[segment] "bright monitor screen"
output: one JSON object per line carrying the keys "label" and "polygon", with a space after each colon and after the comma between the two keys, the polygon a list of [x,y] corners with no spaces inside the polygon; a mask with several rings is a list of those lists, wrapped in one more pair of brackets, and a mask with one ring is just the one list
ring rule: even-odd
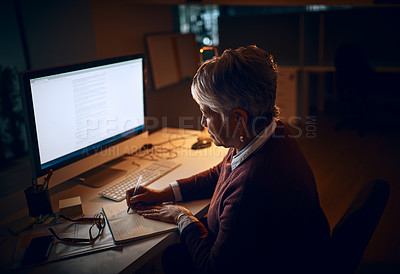
{"label": "bright monitor screen", "polygon": [[110,146],[132,137],[144,131],[145,125],[144,76],[144,57],[140,55],[133,55],[62,67],[26,72],[22,74],[22,80],[27,114],[26,120],[30,144],[29,148],[35,176],[39,177],[47,173],[49,169],[55,170],[89,156]]}

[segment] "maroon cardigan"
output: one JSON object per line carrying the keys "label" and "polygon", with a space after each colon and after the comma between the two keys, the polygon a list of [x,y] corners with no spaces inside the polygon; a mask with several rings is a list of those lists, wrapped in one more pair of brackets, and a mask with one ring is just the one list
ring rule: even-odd
{"label": "maroon cardigan", "polygon": [[188,178],[178,181],[184,201],[212,197],[207,219],[208,229],[200,222],[191,223],[182,231],[181,240],[187,248],[197,269],[201,273],[320,273],[327,255],[330,235],[330,228],[324,213],[321,208],[313,174],[307,162],[293,137],[280,121],[275,132],[263,146],[232,171],[230,165],[235,149],[231,149],[220,164],[209,170]]}

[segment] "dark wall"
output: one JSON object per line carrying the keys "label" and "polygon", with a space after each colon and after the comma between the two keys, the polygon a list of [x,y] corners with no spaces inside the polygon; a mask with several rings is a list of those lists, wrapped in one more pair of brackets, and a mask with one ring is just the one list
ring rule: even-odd
{"label": "dark wall", "polygon": [[118,0],[108,1],[110,0],[91,0],[91,8],[96,46],[97,58],[106,58],[125,55],[140,52],[145,52],[144,36],[151,33],[174,32],[174,7],[170,5],[152,5],[134,4],[134,1]]}
{"label": "dark wall", "polygon": [[[145,52],[144,39],[144,34],[174,31],[174,21],[173,6],[165,5],[138,5],[122,0],[109,1],[105,0],[62,0],[58,1],[46,0],[5,0],[0,2],[0,37],[2,42],[0,46],[0,65],[18,67],[20,71],[26,69],[25,63],[30,64],[29,69],[36,69],[106,58],[126,55],[139,52]],[[23,46],[26,45],[26,58],[25,60]],[[18,21],[20,21],[21,28],[19,28]]]}
{"label": "dark wall", "polygon": [[66,1],[38,0],[33,1],[27,0],[20,0],[19,3],[21,16],[21,20],[25,35],[28,55],[32,69],[37,69],[87,61],[96,59],[95,41],[91,13],[91,8],[89,0],[70,0]]}
{"label": "dark wall", "polygon": [[19,69],[17,70],[22,70],[26,69],[26,67],[22,43],[21,36],[19,29],[14,2],[13,0],[3,0],[0,5],[0,65],[3,67],[11,67]]}
{"label": "dark wall", "polygon": [[263,48],[275,56],[277,62],[282,65],[297,65],[299,58],[299,47],[300,43],[299,28],[299,14],[270,15],[244,16],[231,16],[221,17],[219,23],[220,44],[219,49],[221,53],[228,48],[235,48],[248,45],[255,44],[259,47]]}
{"label": "dark wall", "polygon": [[359,45],[365,52],[372,66],[400,66],[400,24],[399,20],[400,16],[400,8],[396,7],[389,8],[367,8],[328,12],[324,12],[325,24],[325,31],[324,44],[325,48],[324,61],[330,64],[333,63],[334,53],[338,45],[351,43]]}
{"label": "dark wall", "polygon": [[396,7],[373,7],[369,8],[359,8],[339,9],[322,12],[302,12],[286,14],[247,15],[243,16],[238,15],[232,16],[226,15],[220,17],[220,51],[229,48],[233,48],[250,44],[256,44],[273,54],[279,65],[301,65],[302,59],[304,65],[333,65],[336,48],[340,45],[352,43],[360,46],[365,52],[372,66],[400,66],[400,30],[399,26],[400,8]]}

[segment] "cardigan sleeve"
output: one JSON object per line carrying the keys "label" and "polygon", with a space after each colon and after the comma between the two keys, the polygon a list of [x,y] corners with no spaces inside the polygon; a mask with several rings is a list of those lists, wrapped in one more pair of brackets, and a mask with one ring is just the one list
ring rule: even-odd
{"label": "cardigan sleeve", "polygon": [[221,171],[221,168],[226,160],[227,156],[219,163],[219,164],[208,170],[202,172],[193,176],[183,179],[177,180],[181,193],[183,201],[187,201],[203,199],[210,198],[213,194],[216,185]]}
{"label": "cardigan sleeve", "polygon": [[224,203],[224,207],[220,217],[220,226],[216,237],[211,231],[207,231],[201,222],[192,222],[181,232],[181,240],[187,248],[199,273],[230,273],[232,271],[236,272],[238,266],[241,267],[243,262],[239,262],[239,258],[243,252],[238,248],[243,246],[243,242],[244,238],[241,236],[242,232],[247,234],[248,231],[243,231],[241,226],[236,226],[241,215],[240,210],[240,203],[237,202],[237,194],[232,192],[231,198],[227,198]]}

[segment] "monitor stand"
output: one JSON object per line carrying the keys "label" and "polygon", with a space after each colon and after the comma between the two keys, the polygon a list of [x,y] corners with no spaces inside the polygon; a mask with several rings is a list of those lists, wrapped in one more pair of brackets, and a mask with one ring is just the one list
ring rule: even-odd
{"label": "monitor stand", "polygon": [[119,169],[111,168],[109,163],[107,163],[83,173],[75,178],[78,182],[84,185],[94,188],[98,188],[102,187],[116,179],[124,177],[127,173],[127,172],[128,171]]}

